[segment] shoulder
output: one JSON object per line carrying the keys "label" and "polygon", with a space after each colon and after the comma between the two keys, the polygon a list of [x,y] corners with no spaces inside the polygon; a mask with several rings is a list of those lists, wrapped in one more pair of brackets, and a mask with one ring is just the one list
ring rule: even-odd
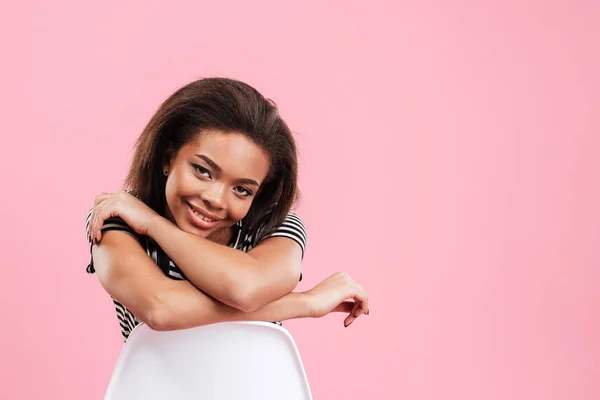
{"label": "shoulder", "polygon": [[[130,234],[135,237],[139,241],[141,239],[140,235],[135,232],[132,228],[119,217],[112,217],[105,220],[102,227],[101,232],[103,233],[108,231],[117,230],[126,232]],[[89,235],[88,229],[90,221],[91,214],[88,214],[86,221],[86,231],[87,239],[90,244],[92,243],[91,237]]]}
{"label": "shoulder", "polygon": [[[127,233],[135,238],[142,247],[146,250],[145,245],[144,247],[145,242],[140,235],[136,233],[133,229],[120,218],[118,217],[113,217],[106,220],[103,225],[101,230],[102,234],[103,234],[109,231],[121,231]],[[94,273],[95,271],[92,254],[92,249],[93,243],[88,231],[92,210],[90,210],[87,215],[86,220],[86,224],[85,228],[86,234],[86,238],[90,247],[90,260],[87,266],[86,271],[89,273]]]}
{"label": "shoulder", "polygon": [[275,230],[273,234],[282,234],[286,232],[290,232],[292,234],[296,234],[302,236],[305,241],[306,237],[306,228],[303,221],[299,215],[292,211],[290,211],[287,215],[285,219],[279,227]]}
{"label": "shoulder", "polygon": [[275,237],[284,237],[292,240],[299,244],[302,249],[303,256],[306,249],[307,239],[307,233],[305,225],[301,218],[297,213],[290,211],[283,222],[270,233],[261,232],[260,228],[257,235],[257,244],[268,238]]}

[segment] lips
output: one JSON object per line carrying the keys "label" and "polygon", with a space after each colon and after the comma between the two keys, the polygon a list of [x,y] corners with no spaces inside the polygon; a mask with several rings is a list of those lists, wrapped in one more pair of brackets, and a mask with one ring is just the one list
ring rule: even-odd
{"label": "lips", "polygon": [[210,229],[216,225],[220,220],[220,219],[204,210],[194,206],[186,201],[186,204],[192,223],[196,226],[201,229]]}

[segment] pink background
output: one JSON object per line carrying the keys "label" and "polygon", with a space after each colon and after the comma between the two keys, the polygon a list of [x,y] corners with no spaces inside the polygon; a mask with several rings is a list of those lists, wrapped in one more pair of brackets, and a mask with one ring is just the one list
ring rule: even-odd
{"label": "pink background", "polygon": [[404,2],[326,1],[292,5],[279,2],[180,2],[177,6],[157,1],[69,2],[14,2],[0,13],[2,116],[0,264],[0,399],[101,399],[122,344],[112,305],[94,277],[84,274],[89,252],[84,237],[84,217],[96,193],[118,189],[127,167],[132,143],[161,101],[178,87],[200,76],[224,75],[246,80],[278,103],[285,118],[297,133],[301,154],[302,215],[310,232],[303,290],[338,270],[345,270],[371,292],[371,314],[344,330],[341,315],[286,323],[299,345],[315,399],[600,399],[600,222],[598,178],[600,79],[600,3],[593,1],[441,1]]}

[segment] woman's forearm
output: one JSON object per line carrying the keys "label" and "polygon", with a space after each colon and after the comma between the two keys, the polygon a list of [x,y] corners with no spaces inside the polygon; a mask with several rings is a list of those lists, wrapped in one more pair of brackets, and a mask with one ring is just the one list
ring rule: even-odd
{"label": "woman's forearm", "polygon": [[172,288],[162,295],[159,303],[146,323],[156,330],[172,330],[185,329],[219,322],[240,321],[264,321],[269,322],[310,317],[311,313],[306,293],[293,292],[262,307],[252,312],[244,312],[224,304],[201,292],[188,281],[173,281]]}
{"label": "woman's forearm", "polygon": [[180,230],[178,227],[163,217],[157,216],[149,226],[148,233],[183,272],[189,281],[202,290],[222,302],[232,307],[239,308],[241,299],[245,299],[244,288],[251,288],[253,282],[260,281],[261,267],[257,261],[248,254]]}

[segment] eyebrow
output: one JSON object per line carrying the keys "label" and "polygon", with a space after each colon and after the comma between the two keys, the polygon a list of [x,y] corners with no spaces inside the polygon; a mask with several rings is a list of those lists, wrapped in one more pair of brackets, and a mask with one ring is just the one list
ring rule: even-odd
{"label": "eyebrow", "polygon": [[[201,159],[207,163],[211,168],[220,173],[222,172],[222,168],[211,159],[208,157],[204,155],[200,154],[195,154],[195,156]],[[247,184],[251,185],[260,186],[258,182],[255,180],[247,178],[241,178],[243,179],[238,179],[237,182],[241,184]]]}

